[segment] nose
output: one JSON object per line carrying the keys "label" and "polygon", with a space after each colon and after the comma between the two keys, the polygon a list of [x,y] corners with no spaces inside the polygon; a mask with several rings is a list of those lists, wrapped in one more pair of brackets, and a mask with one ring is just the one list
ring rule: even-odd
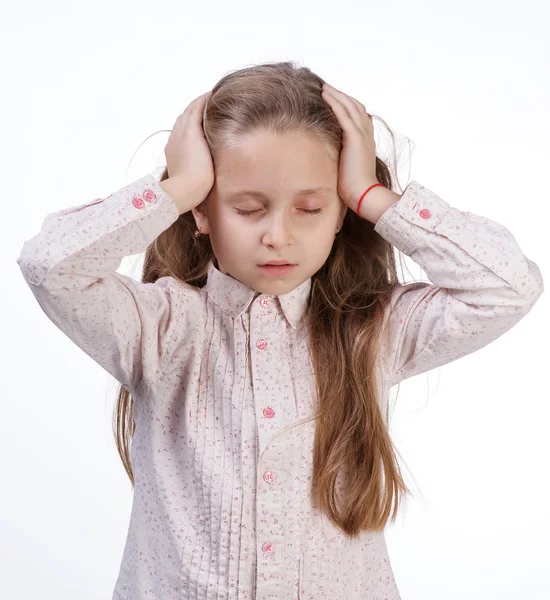
{"label": "nose", "polygon": [[263,243],[275,247],[282,247],[288,244],[291,238],[291,224],[290,217],[283,211],[276,211],[269,220],[268,225],[263,237]]}

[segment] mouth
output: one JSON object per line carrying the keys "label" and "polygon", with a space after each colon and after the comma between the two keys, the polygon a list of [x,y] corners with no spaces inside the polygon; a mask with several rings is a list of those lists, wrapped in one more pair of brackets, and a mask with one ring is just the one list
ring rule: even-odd
{"label": "mouth", "polygon": [[285,263],[275,264],[271,263],[267,263],[262,265],[258,265],[262,270],[264,274],[269,275],[285,275],[291,271],[296,265],[295,264]]}

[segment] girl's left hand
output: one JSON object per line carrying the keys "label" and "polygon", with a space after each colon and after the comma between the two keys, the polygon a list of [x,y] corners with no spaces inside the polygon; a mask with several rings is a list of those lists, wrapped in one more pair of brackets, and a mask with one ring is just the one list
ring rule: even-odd
{"label": "girl's left hand", "polygon": [[332,109],[343,131],[343,141],[339,159],[338,182],[338,194],[345,204],[355,212],[361,195],[372,185],[378,182],[376,176],[376,151],[372,118],[367,112],[365,106],[355,99],[325,83],[323,86],[322,97]]}

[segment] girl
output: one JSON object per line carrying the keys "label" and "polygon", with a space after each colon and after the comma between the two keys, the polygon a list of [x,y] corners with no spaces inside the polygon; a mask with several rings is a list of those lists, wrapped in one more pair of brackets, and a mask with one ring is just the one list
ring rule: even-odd
{"label": "girl", "polygon": [[[396,517],[400,496],[407,493],[389,434],[388,394],[393,385],[480,349],[519,323],[544,291],[540,270],[523,254],[510,231],[492,220],[453,207],[417,181],[411,181],[402,194],[395,193],[388,166],[376,155],[372,119],[360,102],[325,83],[310,70],[288,62],[250,67],[227,75],[212,90],[193,101],[177,119],[165,149],[167,165],[106,197],[47,215],[40,232],[25,243],[17,263],[44,313],[71,339],[121,383],[115,419],[118,449],[135,491],[129,529],[113,599],[399,600],[383,530]],[[393,247],[417,261],[433,282],[398,283]],[[123,256],[145,252],[142,283],[116,272]]]}

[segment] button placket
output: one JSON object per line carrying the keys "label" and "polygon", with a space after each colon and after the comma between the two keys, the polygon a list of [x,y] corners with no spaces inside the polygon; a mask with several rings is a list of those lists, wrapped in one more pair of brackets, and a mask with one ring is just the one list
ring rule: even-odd
{"label": "button placket", "polygon": [[[275,543],[267,541],[262,544],[261,549],[266,558],[274,558]],[[266,486],[272,486],[276,478],[275,472],[269,469],[268,469],[263,472],[262,477]],[[272,301],[268,296],[260,296],[257,301],[260,306],[264,309],[268,309],[273,306]],[[272,419],[275,415],[275,410],[270,406],[266,406],[261,410],[265,419]],[[265,350],[268,346],[268,342],[266,338],[261,338],[256,341],[256,348],[259,350]],[[270,314],[270,310],[265,310],[264,315]]]}
{"label": "button placket", "polygon": [[[260,296],[258,299],[258,303],[263,307],[268,307],[271,305],[271,301],[269,297],[265,296]],[[265,350],[267,347],[267,340],[260,338],[256,343],[257,348],[261,350]]]}

